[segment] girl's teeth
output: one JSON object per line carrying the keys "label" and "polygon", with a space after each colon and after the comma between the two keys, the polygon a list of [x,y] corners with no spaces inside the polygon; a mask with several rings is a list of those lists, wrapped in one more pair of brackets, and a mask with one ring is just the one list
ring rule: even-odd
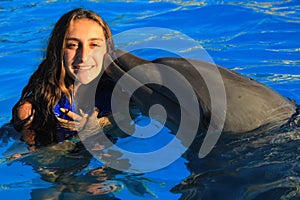
{"label": "girl's teeth", "polygon": [[90,66],[80,67],[77,66],[74,68],[84,70],[90,69],[94,66]]}

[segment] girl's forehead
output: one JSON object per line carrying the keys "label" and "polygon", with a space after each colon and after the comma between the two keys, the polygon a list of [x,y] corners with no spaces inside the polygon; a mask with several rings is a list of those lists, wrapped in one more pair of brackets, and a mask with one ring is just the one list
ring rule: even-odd
{"label": "girl's forehead", "polygon": [[68,37],[74,37],[79,38],[84,37],[103,38],[104,38],[104,31],[102,27],[95,21],[91,19],[85,18],[81,18],[83,19],[79,19],[73,20],[73,21],[69,26],[66,35]]}

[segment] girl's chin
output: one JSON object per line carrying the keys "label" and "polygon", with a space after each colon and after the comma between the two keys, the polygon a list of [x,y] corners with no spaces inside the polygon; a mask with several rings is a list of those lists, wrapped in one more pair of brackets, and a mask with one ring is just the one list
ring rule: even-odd
{"label": "girl's chin", "polygon": [[77,82],[83,84],[88,84],[97,78],[95,77],[83,77],[77,76],[76,81]]}

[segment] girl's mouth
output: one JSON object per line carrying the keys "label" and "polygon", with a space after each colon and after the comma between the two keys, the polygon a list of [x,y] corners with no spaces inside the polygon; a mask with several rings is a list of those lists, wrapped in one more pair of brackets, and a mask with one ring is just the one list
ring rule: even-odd
{"label": "girl's mouth", "polygon": [[74,68],[76,72],[79,71],[84,71],[89,70],[95,67],[95,65],[88,65],[86,66],[74,66]]}

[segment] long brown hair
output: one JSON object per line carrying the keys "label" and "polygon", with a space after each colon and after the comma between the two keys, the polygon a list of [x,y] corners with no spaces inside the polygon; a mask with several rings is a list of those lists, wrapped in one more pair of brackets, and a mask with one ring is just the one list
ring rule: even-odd
{"label": "long brown hair", "polygon": [[114,48],[111,31],[106,22],[96,13],[90,10],[78,8],[71,11],[63,15],[57,22],[51,34],[48,45],[45,58],[30,78],[28,83],[24,88],[19,103],[18,102],[13,110],[13,116],[12,123],[14,123],[17,108],[20,103],[28,100],[32,103],[35,110],[35,116],[30,128],[37,132],[37,139],[41,145],[52,143],[56,140],[55,131],[57,125],[57,121],[54,115],[53,110],[54,107],[65,94],[71,102],[71,99],[74,81],[67,74],[64,66],[63,57],[65,46],[65,37],[70,24],[77,19],[87,18],[93,20],[99,24],[103,29],[106,40],[107,47],[107,51],[111,52]]}

